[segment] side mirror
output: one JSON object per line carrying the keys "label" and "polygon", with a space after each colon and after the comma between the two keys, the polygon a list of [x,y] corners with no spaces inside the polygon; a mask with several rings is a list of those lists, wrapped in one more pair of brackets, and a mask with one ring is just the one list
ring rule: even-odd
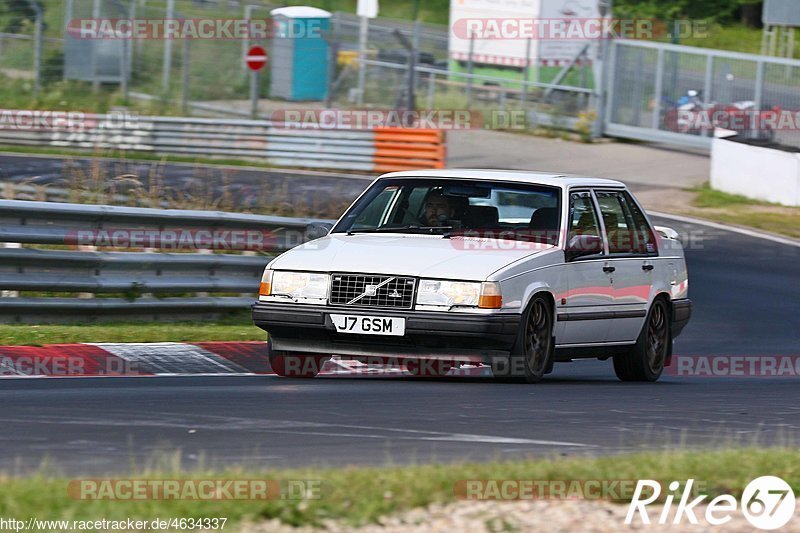
{"label": "side mirror", "polygon": [[305,231],[305,237],[307,241],[314,240],[328,235],[334,224],[329,223],[317,222],[312,222],[307,225]]}
{"label": "side mirror", "polygon": [[567,261],[571,261],[580,257],[598,254],[603,252],[603,241],[599,236],[593,235],[576,235],[570,239],[565,251],[565,257]]}

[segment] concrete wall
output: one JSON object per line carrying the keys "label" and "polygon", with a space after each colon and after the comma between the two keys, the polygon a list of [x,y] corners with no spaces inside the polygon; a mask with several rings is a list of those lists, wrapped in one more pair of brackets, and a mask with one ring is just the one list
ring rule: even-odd
{"label": "concrete wall", "polygon": [[777,203],[788,206],[800,206],[800,153],[793,153],[767,148],[748,145],[727,140],[723,138],[716,138],[712,141],[711,160],[711,188],[725,192],[741,195],[754,199]]}

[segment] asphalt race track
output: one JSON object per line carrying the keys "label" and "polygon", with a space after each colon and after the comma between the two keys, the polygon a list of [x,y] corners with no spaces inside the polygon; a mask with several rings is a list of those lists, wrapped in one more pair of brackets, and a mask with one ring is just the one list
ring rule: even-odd
{"label": "asphalt race track", "polygon": [[[539,385],[499,384],[487,378],[324,377],[305,382],[272,377],[33,378],[0,380],[1,469],[14,472],[37,468],[46,460],[48,467],[75,473],[111,472],[176,460],[178,449],[183,466],[241,463],[264,468],[289,466],[474,461],[553,454],[603,454],[635,450],[745,443],[797,444],[800,433],[800,377],[749,377],[736,378],[664,376],[657,384],[627,384],[616,381],[610,362],[586,361],[560,365]],[[675,346],[676,355],[800,355],[800,248],[706,227],[656,220],[689,236],[690,296],[695,302],[695,315]]]}

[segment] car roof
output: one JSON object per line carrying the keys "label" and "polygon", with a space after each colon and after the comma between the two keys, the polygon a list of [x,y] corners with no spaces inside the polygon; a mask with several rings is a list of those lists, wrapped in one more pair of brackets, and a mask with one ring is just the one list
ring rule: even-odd
{"label": "car roof", "polygon": [[420,177],[462,179],[477,179],[485,181],[500,181],[539,184],[564,188],[578,186],[607,187],[625,187],[624,183],[616,180],[581,176],[530,171],[485,169],[437,169],[435,170],[418,170],[395,172],[384,174],[379,178],[409,178]]}

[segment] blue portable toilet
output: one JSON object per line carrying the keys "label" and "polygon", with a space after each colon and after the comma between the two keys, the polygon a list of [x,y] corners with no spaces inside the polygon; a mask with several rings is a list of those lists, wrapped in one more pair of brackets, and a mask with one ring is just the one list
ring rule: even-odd
{"label": "blue portable toilet", "polygon": [[328,84],[329,46],[323,36],[323,32],[329,32],[331,13],[321,9],[304,6],[292,6],[274,9],[270,12],[273,19],[273,37],[272,42],[270,96],[291,100],[325,100]]}

